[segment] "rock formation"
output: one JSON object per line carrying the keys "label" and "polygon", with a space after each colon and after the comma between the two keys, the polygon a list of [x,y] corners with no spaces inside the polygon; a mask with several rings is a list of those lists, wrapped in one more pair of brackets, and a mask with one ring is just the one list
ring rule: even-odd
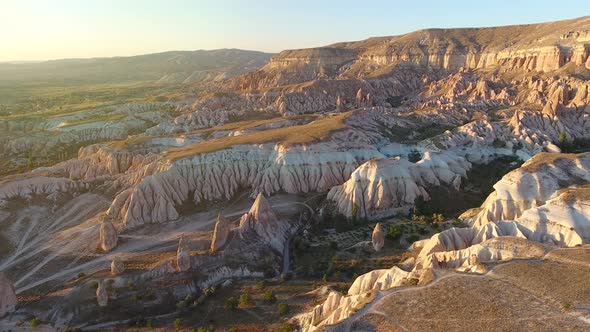
{"label": "rock formation", "polygon": [[422,197],[426,200],[431,199],[426,189],[445,184],[458,189],[461,182],[461,178],[466,176],[466,171],[470,168],[471,164],[460,157],[449,154],[439,154],[426,152],[422,160],[416,163],[403,159],[397,158],[370,160],[355,170],[348,181],[342,185],[333,187],[328,194],[328,199],[335,201],[338,210],[343,214],[349,217],[360,217],[377,218],[400,211],[406,212],[412,206],[417,197]]}
{"label": "rock formation", "polygon": [[117,232],[114,226],[110,220],[105,219],[100,226],[100,247],[103,251],[108,252],[117,246],[118,239]]}
{"label": "rock formation", "polygon": [[380,252],[384,245],[385,235],[385,234],[382,229],[381,224],[377,223],[374,228],[373,232],[372,233],[372,244],[375,251]]}
{"label": "rock formation", "polygon": [[187,271],[191,269],[191,261],[190,250],[188,246],[188,244],[184,236],[181,236],[180,240],[179,241],[177,252],[177,267],[179,272],[183,272]]}
{"label": "rock formation", "polygon": [[[576,187],[580,182],[590,182],[590,154],[553,154],[541,153],[532,158],[520,167],[504,176],[494,187],[495,191],[485,200],[479,212],[473,217],[468,219],[466,214],[463,218],[475,225],[483,225],[489,222],[501,220],[515,220],[521,224],[533,228],[540,224],[546,224],[545,228],[550,232],[562,227],[564,231],[571,229],[576,231],[581,239],[588,238],[590,234],[587,228],[590,223],[581,211],[584,207],[569,198],[583,197],[583,190]],[[571,195],[560,198],[563,190],[569,191]],[[577,242],[565,241],[569,245],[575,245]],[[567,218],[561,217],[562,214],[571,216]],[[564,243],[564,238],[559,241]],[[550,215],[549,211],[553,211]]]}
{"label": "rock formation", "polygon": [[278,217],[268,201],[261,192],[259,193],[248,213],[244,214],[240,219],[238,231],[241,237],[245,238],[254,233],[259,238],[261,242],[269,245],[278,252],[282,253],[285,245],[287,245],[287,240],[290,234],[290,230],[291,226],[289,222]]}
{"label": "rock formation", "polygon": [[14,311],[16,307],[17,303],[17,298],[15,294],[15,290],[12,284],[8,279],[5,274],[0,272],[0,318]]}
{"label": "rock formation", "polygon": [[115,275],[118,275],[124,273],[125,269],[125,265],[123,261],[118,257],[120,256],[115,256],[111,263],[111,273]]}
{"label": "rock formation", "polygon": [[229,199],[240,187],[249,186],[259,192],[269,194],[279,191],[291,193],[302,193],[314,191],[326,191],[333,186],[342,183],[358,165],[357,159],[364,160],[383,155],[374,149],[356,144],[348,146],[337,143],[327,143],[308,146],[299,146],[285,147],[273,144],[268,144],[261,146],[240,146],[216,152],[197,155],[170,163],[153,162],[139,170],[137,183],[132,183],[130,188],[121,192],[113,201],[108,213],[114,220],[122,220],[126,228],[138,227],[145,223],[164,222],[178,219],[178,213],[175,207],[189,198],[189,192],[194,192],[194,203],[223,199]]}
{"label": "rock formation", "polygon": [[231,223],[223,217],[222,213],[219,213],[215,226],[212,237],[211,244],[210,248],[211,252],[216,252],[226,244],[228,240],[230,234],[231,228]]}
{"label": "rock formation", "polygon": [[316,306],[311,312],[303,314],[297,317],[304,331],[314,331],[324,326],[334,324],[350,317],[368,303],[373,300],[377,291],[387,290],[396,287],[401,286],[406,279],[410,277],[410,273],[402,270],[397,267],[393,267],[390,269],[374,270],[362,275],[355,279],[346,296],[338,292],[332,291],[324,302]]}
{"label": "rock formation", "polygon": [[106,307],[108,304],[108,300],[109,298],[107,288],[104,282],[99,282],[98,287],[96,291],[96,296],[97,302],[99,307]]}

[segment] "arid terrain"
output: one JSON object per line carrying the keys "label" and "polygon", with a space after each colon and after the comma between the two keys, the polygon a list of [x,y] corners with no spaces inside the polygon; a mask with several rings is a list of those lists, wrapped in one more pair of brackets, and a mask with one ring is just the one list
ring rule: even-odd
{"label": "arid terrain", "polygon": [[129,57],[61,60],[18,64],[0,63],[0,331],[149,330],[260,331],[590,331],[590,29],[590,16],[555,22],[485,28],[427,29],[397,36],[381,37],[271,54],[233,49],[161,53]]}

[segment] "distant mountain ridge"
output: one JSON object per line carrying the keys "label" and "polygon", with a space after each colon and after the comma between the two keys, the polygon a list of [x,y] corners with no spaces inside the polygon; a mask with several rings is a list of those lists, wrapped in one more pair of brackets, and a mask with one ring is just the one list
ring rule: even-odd
{"label": "distant mountain ridge", "polygon": [[216,50],[173,51],[135,56],[80,59],[65,59],[26,63],[0,63],[0,84],[13,83],[38,82],[60,85],[81,84],[87,83],[96,84],[105,83],[154,82],[165,84],[175,83],[191,83],[210,80],[218,80],[233,77],[257,69],[268,62],[272,54],[263,52],[234,49],[220,49]]}

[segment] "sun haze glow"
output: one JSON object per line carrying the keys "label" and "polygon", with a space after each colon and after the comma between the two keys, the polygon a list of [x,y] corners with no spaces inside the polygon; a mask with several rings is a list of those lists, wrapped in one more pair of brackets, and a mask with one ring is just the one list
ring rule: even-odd
{"label": "sun haze glow", "polygon": [[559,7],[552,1],[497,1],[488,3],[476,1],[384,1],[332,0],[326,1],[226,0],[204,1],[170,0],[77,0],[0,0],[0,61],[22,61],[64,58],[132,55],[175,50],[237,48],[276,52],[284,49],[320,46],[341,41],[362,39],[377,35],[395,35],[422,28],[439,27],[484,26],[530,23],[571,18],[590,14],[581,12],[579,8],[587,8],[587,1],[561,1]]}

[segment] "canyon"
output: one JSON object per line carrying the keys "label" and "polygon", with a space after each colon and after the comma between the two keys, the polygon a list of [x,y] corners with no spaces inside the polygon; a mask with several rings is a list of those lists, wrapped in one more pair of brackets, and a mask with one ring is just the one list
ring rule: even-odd
{"label": "canyon", "polygon": [[[557,22],[488,28],[428,29],[400,35],[269,54],[236,50],[226,50],[133,57],[143,67],[141,93],[130,87],[118,92],[118,102],[105,103],[99,98],[91,103],[50,105],[41,110],[19,100],[0,115],[0,327],[13,329],[36,317],[48,329],[119,329],[148,319],[163,328],[174,318],[193,319],[187,312],[209,305],[222,315],[272,320],[270,331],[285,323],[304,331],[376,331],[442,329],[453,325],[451,307],[457,315],[457,326],[466,327],[472,317],[491,322],[487,328],[517,329],[519,320],[527,320],[531,329],[588,329],[587,286],[581,279],[588,264],[590,229],[590,43],[590,16]],[[280,301],[294,307],[288,316],[266,316],[274,302],[261,296],[253,301],[269,310],[255,308],[249,297],[262,292],[259,280],[276,290]],[[567,272],[569,284],[556,287],[554,271]],[[115,74],[105,81],[95,73],[88,76],[101,82],[125,81]],[[445,307],[446,296],[460,296],[468,310],[457,301]],[[18,65],[0,65],[0,72],[18,73]],[[40,77],[58,75],[36,63]],[[115,73],[122,64],[103,59]],[[524,278],[533,271],[545,271],[531,280]],[[302,283],[314,289],[293,293]],[[64,78],[72,74],[64,59]],[[527,301],[539,308],[526,311]],[[581,295],[572,295],[577,284]]]}

